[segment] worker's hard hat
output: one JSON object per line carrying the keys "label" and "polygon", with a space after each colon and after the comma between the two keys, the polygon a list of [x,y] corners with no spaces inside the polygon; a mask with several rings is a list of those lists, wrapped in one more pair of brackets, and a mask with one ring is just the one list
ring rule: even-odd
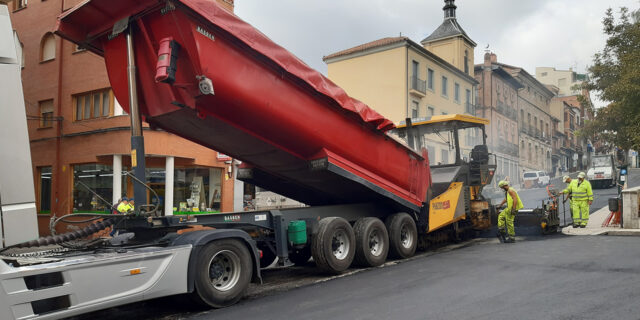
{"label": "worker's hard hat", "polygon": [[123,201],[128,201],[129,199],[125,197],[124,197],[120,200]]}
{"label": "worker's hard hat", "polygon": [[570,177],[567,175],[566,174],[563,178],[563,182],[566,183],[569,181]]}
{"label": "worker's hard hat", "polygon": [[134,198],[130,198],[129,200],[130,202],[134,202]]}
{"label": "worker's hard hat", "polygon": [[509,182],[504,180],[503,180],[499,182],[498,185],[501,188],[505,186],[508,186],[509,184]]}
{"label": "worker's hard hat", "polygon": [[578,175],[578,178],[585,178],[586,174],[584,172],[580,172]]}

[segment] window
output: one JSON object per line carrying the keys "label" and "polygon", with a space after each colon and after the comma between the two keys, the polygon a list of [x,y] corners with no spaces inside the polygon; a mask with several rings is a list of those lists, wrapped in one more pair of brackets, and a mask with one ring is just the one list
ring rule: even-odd
{"label": "window", "polygon": [[455,102],[460,102],[460,85],[457,83],[455,83],[454,86],[454,98]]}
{"label": "window", "polygon": [[[110,203],[106,203],[98,198],[95,194],[88,190],[88,188],[107,201],[111,201],[113,189],[113,171],[112,166],[96,164],[73,165],[73,177],[74,181],[73,194],[73,212],[89,212],[102,213],[110,211]],[[137,201],[140,205],[146,201]],[[121,189],[126,191],[126,188]]]}
{"label": "window", "polygon": [[428,79],[428,84],[427,82],[428,89],[432,90],[433,92],[434,88],[434,70],[430,69],[427,69]]}
{"label": "window", "polygon": [[428,145],[427,147],[428,155],[430,162],[430,164],[434,164],[431,162],[434,161],[436,156],[435,151],[435,147]]}
{"label": "window", "polygon": [[541,77],[546,77],[548,73],[546,72],[542,72],[541,75]]}
{"label": "window", "polygon": [[434,117],[435,112],[435,108],[433,107],[429,107],[427,108],[428,110],[428,116],[432,117],[433,115]]}
{"label": "window", "polygon": [[14,0],[14,10],[18,10],[26,7],[27,5],[27,0]]}
{"label": "window", "polygon": [[221,168],[185,168],[183,169],[175,169],[174,174],[174,213],[193,211],[197,207],[200,212],[219,212],[221,208],[223,172]]}
{"label": "window", "polygon": [[441,162],[438,164],[449,164],[449,151],[445,149],[442,149],[441,152]]}
{"label": "window", "polygon": [[442,76],[442,89],[441,94],[446,97],[448,96],[448,90],[447,86],[448,84],[448,80],[446,76]]}
{"label": "window", "polygon": [[415,79],[416,78],[419,76],[419,63],[417,61],[413,60],[412,63],[412,75]]}
{"label": "window", "polygon": [[43,36],[43,37],[41,41],[41,48],[40,61],[44,62],[53,60],[55,59],[56,51],[55,37],[52,33],[48,33]]}
{"label": "window", "polygon": [[98,118],[112,116],[113,112],[114,98],[111,89],[106,89],[85,93],[74,96],[74,102],[75,110],[74,115],[76,121],[88,119]]}
{"label": "window", "polygon": [[48,128],[52,127],[53,119],[53,100],[45,100],[47,101],[43,101],[39,102],[40,123],[39,127],[42,128]]}
{"label": "window", "polygon": [[467,74],[469,74],[469,57],[468,50],[465,50],[464,57],[464,72]]}
{"label": "window", "polygon": [[51,213],[51,191],[52,181],[51,183],[52,175],[52,169],[49,165],[49,167],[42,167],[38,168],[39,175],[38,196],[39,201],[38,208],[38,213]]}
{"label": "window", "polygon": [[415,101],[412,101],[411,116],[412,119],[415,119],[419,117],[419,103]]}
{"label": "window", "polygon": [[442,111],[441,114],[443,115],[447,115],[448,113],[444,111]]}

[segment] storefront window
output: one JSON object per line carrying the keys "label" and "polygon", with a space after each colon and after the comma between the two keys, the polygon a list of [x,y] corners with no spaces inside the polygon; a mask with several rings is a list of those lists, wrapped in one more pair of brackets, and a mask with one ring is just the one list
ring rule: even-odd
{"label": "storefront window", "polygon": [[212,213],[219,212],[221,207],[221,199],[222,169],[218,168],[185,168],[183,169],[176,169],[174,173],[174,212],[178,214],[181,212],[207,212]]}
{"label": "storefront window", "polygon": [[39,194],[39,208],[38,213],[51,213],[51,189],[52,167],[39,167],[40,182],[39,187],[40,187]]}
{"label": "storefront window", "polygon": [[165,186],[165,168],[146,168],[146,178],[148,186],[158,195],[157,199],[151,192],[148,192],[148,198],[151,204],[156,205],[159,211],[163,212],[164,208]]}
{"label": "storefront window", "polygon": [[108,202],[112,201],[113,185],[113,173],[112,166],[97,164],[86,164],[82,165],[77,165],[73,166],[74,170],[73,203],[73,212],[87,212],[104,213],[110,211],[109,204],[99,198],[96,194]]}

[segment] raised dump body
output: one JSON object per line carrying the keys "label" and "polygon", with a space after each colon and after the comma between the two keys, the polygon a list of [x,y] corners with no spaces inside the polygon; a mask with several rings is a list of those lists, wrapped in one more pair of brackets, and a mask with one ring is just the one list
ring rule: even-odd
{"label": "raised dump body", "polygon": [[388,136],[385,132],[395,125],[361,102],[351,98],[340,88],[255,29],[211,0],[192,0],[166,1],[93,0],[84,3],[60,16],[56,33],[104,57],[114,93],[120,103],[128,110],[126,39],[122,33],[132,31],[138,76],[138,89],[141,114],[148,123],[241,160],[248,164],[238,173],[241,178],[310,205],[384,201],[406,210],[419,211],[423,205],[430,182],[429,164],[426,154],[419,154]]}

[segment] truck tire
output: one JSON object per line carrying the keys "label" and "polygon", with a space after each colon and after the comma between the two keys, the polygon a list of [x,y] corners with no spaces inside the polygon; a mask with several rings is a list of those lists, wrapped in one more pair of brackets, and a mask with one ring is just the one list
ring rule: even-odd
{"label": "truck tire", "polygon": [[196,263],[195,290],[192,295],[195,301],[205,306],[216,308],[226,307],[234,304],[242,298],[252,278],[253,268],[251,256],[246,246],[241,241],[233,239],[221,239],[223,240],[212,241],[201,249]]}
{"label": "truck tire", "polygon": [[390,256],[394,258],[407,258],[412,257],[415,253],[418,240],[416,224],[413,218],[406,213],[396,213],[386,218],[385,224],[389,234],[389,241],[390,245],[389,252]]}
{"label": "truck tire", "polygon": [[348,221],[342,218],[336,217],[327,217],[319,221],[317,233],[313,236],[311,252],[318,268],[327,273],[338,274],[350,267],[355,255],[355,236],[352,228]]}
{"label": "truck tire", "polygon": [[298,266],[306,265],[309,260],[311,257],[311,247],[308,245],[302,248],[298,249],[293,249],[289,254],[289,260],[293,263]]}
{"label": "truck tire", "polygon": [[389,240],[387,231],[385,225],[380,219],[372,217],[358,219],[354,226],[354,230],[356,242],[356,248],[354,261],[357,265],[365,267],[373,267],[381,265],[386,261],[389,249]]}

